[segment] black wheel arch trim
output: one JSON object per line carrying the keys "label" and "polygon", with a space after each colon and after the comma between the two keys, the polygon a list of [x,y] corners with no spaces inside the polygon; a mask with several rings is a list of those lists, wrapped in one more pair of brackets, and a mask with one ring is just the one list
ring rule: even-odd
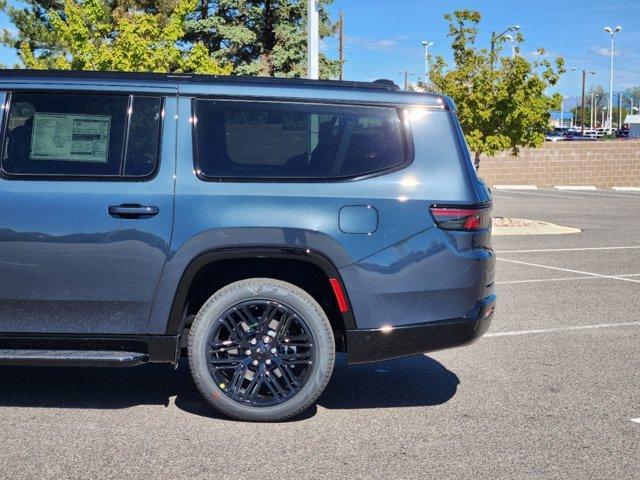
{"label": "black wheel arch trim", "polygon": [[344,293],[347,298],[348,312],[341,312],[342,320],[345,330],[351,330],[357,328],[352,311],[347,289],[335,265],[323,254],[310,249],[304,248],[269,246],[243,246],[241,247],[219,248],[203,252],[192,259],[183,272],[173,298],[166,330],[166,335],[180,335],[184,329],[185,324],[184,308],[189,290],[194,279],[201,269],[212,263],[223,260],[258,258],[298,260],[312,264],[320,268],[328,278],[336,278],[342,287]]}

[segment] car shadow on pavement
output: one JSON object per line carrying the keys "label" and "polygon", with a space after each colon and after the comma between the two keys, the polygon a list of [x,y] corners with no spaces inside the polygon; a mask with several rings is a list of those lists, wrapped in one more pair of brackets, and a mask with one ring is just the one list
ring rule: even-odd
{"label": "car shadow on pavement", "polygon": [[[187,364],[184,360],[177,371],[167,365],[152,364],[128,369],[106,368],[37,367],[0,367],[0,407],[62,408],[97,409],[121,409],[141,405],[170,405],[172,397],[176,406],[186,412],[213,418],[224,418],[206,404],[191,381]],[[435,405],[444,403],[455,395],[459,381],[457,376],[438,362],[428,357],[420,356],[374,364],[347,367],[345,355],[339,355],[330,383],[318,402],[320,406],[329,409],[385,408]],[[313,416],[317,410],[313,407],[295,420],[302,420]]]}
{"label": "car shadow on pavement", "polygon": [[440,363],[432,358],[422,355],[372,364],[346,366],[346,356],[340,355],[337,360],[332,378],[325,391],[318,401],[319,406],[330,409],[352,409],[405,407],[438,405],[446,402],[455,395],[459,381],[458,377]]}

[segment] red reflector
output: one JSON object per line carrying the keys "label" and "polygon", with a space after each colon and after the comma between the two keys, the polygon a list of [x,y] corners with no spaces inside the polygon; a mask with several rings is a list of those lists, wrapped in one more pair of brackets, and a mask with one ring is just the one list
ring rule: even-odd
{"label": "red reflector", "polygon": [[344,313],[348,311],[348,307],[345,294],[344,293],[341,285],[339,281],[334,278],[330,278],[329,280],[333,290],[340,312]]}

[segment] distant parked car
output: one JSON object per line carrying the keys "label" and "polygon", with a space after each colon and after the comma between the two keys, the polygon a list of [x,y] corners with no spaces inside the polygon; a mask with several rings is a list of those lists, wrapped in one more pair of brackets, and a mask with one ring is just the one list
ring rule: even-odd
{"label": "distant parked car", "polygon": [[556,131],[552,131],[554,132],[549,132],[546,134],[545,141],[555,142],[559,141],[563,141],[566,139],[564,135],[560,132]]}

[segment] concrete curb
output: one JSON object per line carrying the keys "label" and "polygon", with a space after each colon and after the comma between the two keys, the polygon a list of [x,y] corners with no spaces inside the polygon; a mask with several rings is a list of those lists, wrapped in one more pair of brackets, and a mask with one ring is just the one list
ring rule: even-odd
{"label": "concrete curb", "polygon": [[493,188],[497,190],[536,190],[539,188],[535,185],[495,185],[491,188]]}
{"label": "concrete curb", "polygon": [[619,187],[616,186],[612,187],[612,190],[619,191],[640,192],[640,187]]}
{"label": "concrete curb", "polygon": [[558,190],[576,191],[583,190],[587,190],[592,191],[598,189],[594,186],[588,185],[583,186],[575,185],[577,186],[571,185],[562,185],[560,186],[555,186],[554,188]]}

